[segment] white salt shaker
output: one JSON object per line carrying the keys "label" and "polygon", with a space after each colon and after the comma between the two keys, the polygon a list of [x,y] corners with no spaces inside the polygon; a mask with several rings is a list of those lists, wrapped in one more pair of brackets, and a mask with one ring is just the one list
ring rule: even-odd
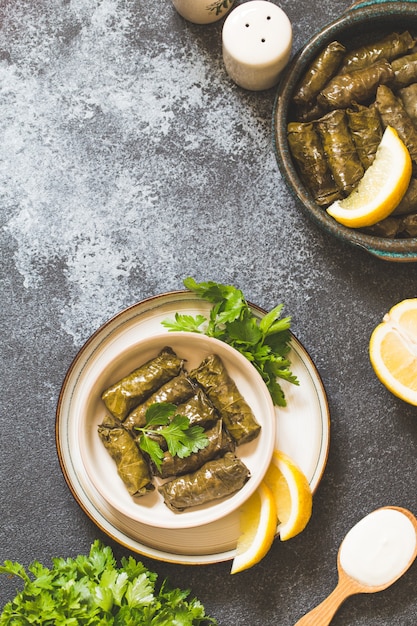
{"label": "white salt shaker", "polygon": [[289,19],[283,10],[273,3],[266,0],[250,0],[235,8],[227,17],[223,26],[222,35],[223,58],[226,70],[231,79],[241,87],[249,90],[258,91],[271,88],[278,82],[280,74],[288,62],[291,53],[292,39],[292,27]]}
{"label": "white salt shaker", "polygon": [[198,24],[208,24],[219,20],[226,15],[234,3],[234,0],[172,0],[174,6],[180,15],[189,21]]}

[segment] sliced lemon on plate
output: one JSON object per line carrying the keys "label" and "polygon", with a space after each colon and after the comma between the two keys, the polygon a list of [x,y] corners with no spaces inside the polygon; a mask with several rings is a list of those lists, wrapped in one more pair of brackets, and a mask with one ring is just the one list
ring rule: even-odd
{"label": "sliced lemon on plate", "polygon": [[297,535],[304,530],[311,517],[312,511],[312,492],[307,478],[297,464],[287,455],[277,449],[273,454],[272,460],[264,478],[264,481],[274,495],[279,523],[278,528],[280,539],[285,541]]}
{"label": "sliced lemon on plate", "polygon": [[259,562],[268,552],[274,540],[277,527],[277,515],[275,502],[275,498],[269,488],[262,481],[258,488],[240,508],[240,533],[237,544],[236,555],[232,563],[231,573],[234,574],[249,568]]}
{"label": "sliced lemon on plate", "polygon": [[340,223],[350,228],[360,228],[372,225],[386,218],[394,210],[401,200],[407,189],[411,178],[412,170],[412,162],[409,152],[397,133],[392,127],[388,126],[385,130],[372,164],[365,172],[356,189],[346,198],[335,202],[327,208],[327,213]]}
{"label": "sliced lemon on plate", "polygon": [[395,305],[384,317],[382,323],[375,328],[371,335],[369,346],[369,355],[372,366],[379,380],[395,395],[410,404],[417,406],[417,298],[405,300]]}
{"label": "sliced lemon on plate", "polygon": [[312,492],[307,478],[295,462],[288,456],[282,452],[276,450],[273,455],[271,463],[259,488],[244,504],[240,510],[240,534],[237,545],[236,554],[232,564],[231,574],[248,569],[260,561],[268,552],[278,531],[281,539],[285,541],[295,536],[304,530],[311,516],[312,510]]}

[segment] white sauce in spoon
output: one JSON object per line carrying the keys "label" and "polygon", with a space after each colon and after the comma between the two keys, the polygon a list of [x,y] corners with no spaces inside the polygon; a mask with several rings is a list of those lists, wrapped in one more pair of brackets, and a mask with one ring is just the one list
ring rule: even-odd
{"label": "white sauce in spoon", "polygon": [[398,577],[408,565],[414,554],[417,540],[414,526],[407,516],[397,510],[388,508],[377,510],[365,517],[350,530],[343,541],[340,550],[340,565],[350,577],[367,586],[377,586],[386,584]]}

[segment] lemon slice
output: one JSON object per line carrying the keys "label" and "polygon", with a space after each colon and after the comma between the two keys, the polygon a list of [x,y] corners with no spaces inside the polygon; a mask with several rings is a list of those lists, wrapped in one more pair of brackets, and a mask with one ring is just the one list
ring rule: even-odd
{"label": "lemon slice", "polygon": [[384,317],[383,322],[375,328],[370,338],[369,353],[372,366],[379,380],[395,395],[410,404],[417,406],[417,298],[404,300],[393,307]]}
{"label": "lemon slice", "polygon": [[277,526],[277,516],[274,496],[268,487],[262,481],[258,488],[242,506],[240,510],[240,533],[237,544],[236,555],[232,563],[231,573],[235,574],[251,567],[260,561],[268,552],[275,538]]}
{"label": "lemon slice", "polygon": [[274,495],[279,523],[278,530],[281,540],[285,541],[297,535],[303,531],[311,517],[312,511],[312,492],[307,478],[295,462],[283,452],[275,450],[271,462],[263,481],[270,489]]}
{"label": "lemon slice", "polygon": [[394,210],[401,200],[407,189],[410,181],[412,170],[412,164],[410,155],[406,147],[394,129],[388,126],[385,130],[373,163],[365,172],[356,189],[345,199],[336,201],[327,208],[327,212],[337,221],[348,227],[359,228],[370,226],[384,219]]}

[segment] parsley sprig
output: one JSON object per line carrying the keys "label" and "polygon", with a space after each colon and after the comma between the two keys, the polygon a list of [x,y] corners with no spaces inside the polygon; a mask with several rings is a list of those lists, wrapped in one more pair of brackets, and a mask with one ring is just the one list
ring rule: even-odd
{"label": "parsley sprig", "polygon": [[206,624],[217,624],[216,619],[206,616],[203,605],[197,598],[188,599],[189,591],[171,587],[166,579],[159,588],[156,587],[157,575],[132,557],[121,559],[121,567],[118,567],[110,547],[105,546],[97,539],[92,545],[89,554],[66,559],[60,558],[53,559],[53,566],[49,568],[36,561],[26,569],[22,564],[6,560],[0,568],[0,573],[21,578],[24,586],[14,599],[7,603],[0,615],[0,626],[35,624],[71,626],[134,626],[140,624],[148,624],[154,626],[190,626]]}
{"label": "parsley sprig", "polygon": [[157,433],[164,438],[167,444],[168,450],[172,455],[181,458],[185,458],[195,452],[206,447],[209,442],[204,430],[201,426],[197,425],[190,426],[190,420],[185,416],[177,414],[177,405],[166,402],[153,403],[147,410],[145,415],[146,423],[145,427],[135,427],[140,432],[139,441],[139,445],[143,451],[147,453],[158,469],[161,467],[164,452],[157,440],[151,437]]}
{"label": "parsley sprig", "polygon": [[213,303],[209,318],[199,314],[195,316],[177,313],[174,320],[163,320],[162,324],[170,331],[186,331],[200,333],[220,339],[238,350],[252,363],[267,385],[275,405],[286,406],[285,394],[277,379],[282,379],[294,384],[299,385],[297,377],[290,371],[291,364],[288,358],[291,336],[290,329],[291,317],[281,317],[283,303],[277,306],[260,319],[251,310],[241,290],[232,286],[210,281],[198,283],[189,276],[183,281],[185,287],[202,298]]}

